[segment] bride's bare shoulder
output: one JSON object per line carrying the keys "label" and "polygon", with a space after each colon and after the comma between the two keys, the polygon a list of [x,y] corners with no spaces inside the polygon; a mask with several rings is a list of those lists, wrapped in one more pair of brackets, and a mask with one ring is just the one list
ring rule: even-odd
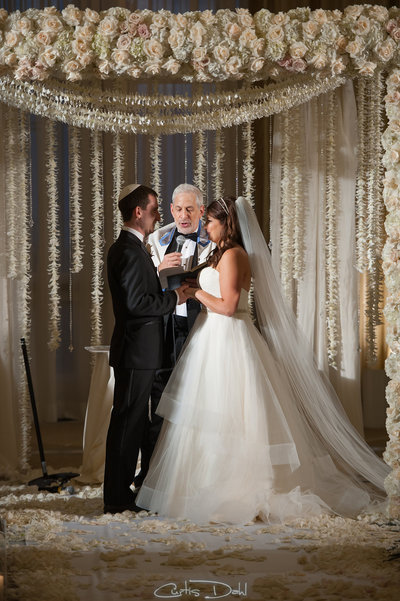
{"label": "bride's bare shoulder", "polygon": [[248,265],[248,256],[245,250],[241,246],[237,245],[225,251],[222,256],[220,262],[231,263],[237,263],[241,265]]}

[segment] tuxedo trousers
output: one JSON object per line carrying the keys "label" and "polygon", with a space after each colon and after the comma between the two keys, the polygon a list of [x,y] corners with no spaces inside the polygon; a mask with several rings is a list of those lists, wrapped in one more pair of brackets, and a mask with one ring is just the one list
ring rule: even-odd
{"label": "tuxedo trousers", "polygon": [[163,420],[156,412],[160,399],[188,335],[189,331],[189,322],[188,318],[172,314],[167,317],[165,328],[166,330],[166,366],[156,372],[151,391],[151,404],[150,419],[147,420],[145,434],[141,448],[141,468],[139,473],[134,480],[136,486],[140,486],[147,474],[151,458],[153,452],[162,426]]}
{"label": "tuxedo trousers", "polygon": [[156,371],[115,367],[114,369],[115,383],[113,405],[107,437],[104,482],[104,504],[117,507],[132,504],[134,500],[134,496],[130,487],[134,481],[139,451],[142,446],[146,446],[144,439],[148,433],[148,425],[149,399]]}

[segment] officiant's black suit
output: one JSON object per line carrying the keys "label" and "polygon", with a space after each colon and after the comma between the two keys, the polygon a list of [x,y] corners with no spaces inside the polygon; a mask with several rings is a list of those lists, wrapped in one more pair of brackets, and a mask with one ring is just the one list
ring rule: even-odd
{"label": "officiant's black suit", "polygon": [[110,248],[107,261],[108,280],[112,298],[115,324],[110,346],[110,365],[114,368],[115,382],[114,399],[107,439],[104,485],[104,498],[105,510],[128,507],[134,503],[134,496],[130,488],[134,478],[139,449],[142,445],[148,417],[148,403],[155,372],[163,364],[163,315],[173,312],[177,301],[176,293],[172,291],[162,292],[158,276],[150,256],[142,242],[131,232],[122,230],[117,240]]}

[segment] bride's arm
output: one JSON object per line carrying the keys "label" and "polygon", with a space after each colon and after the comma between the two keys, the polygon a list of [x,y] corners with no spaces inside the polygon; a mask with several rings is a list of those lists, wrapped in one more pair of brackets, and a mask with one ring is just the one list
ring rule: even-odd
{"label": "bride's arm", "polygon": [[197,289],[194,294],[195,298],[212,311],[227,316],[232,316],[235,312],[239,302],[243,277],[243,259],[241,251],[235,247],[226,251],[223,255],[218,265],[220,285],[221,298],[216,297],[201,289]]}

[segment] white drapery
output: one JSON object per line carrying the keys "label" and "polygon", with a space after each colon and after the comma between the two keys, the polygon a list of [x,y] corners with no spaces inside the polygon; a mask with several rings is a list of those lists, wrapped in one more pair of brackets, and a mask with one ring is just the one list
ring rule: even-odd
{"label": "white drapery", "polygon": [[[363,427],[361,399],[358,318],[358,274],[354,266],[355,186],[357,167],[356,149],[357,145],[357,111],[352,82],[348,82],[335,92],[336,120],[336,164],[338,191],[337,233],[339,296],[339,332],[340,346],[337,369],[329,368],[326,341],[326,284],[327,268],[325,258],[326,237],[325,222],[326,217],[325,200],[326,163],[322,150],[326,143],[326,133],[325,121],[328,100],[327,95],[323,95],[300,107],[301,121],[304,125],[301,129],[302,141],[292,137],[290,144],[300,144],[305,153],[303,161],[302,188],[304,226],[304,275],[297,281],[293,280],[293,306],[303,330],[312,346],[320,369],[328,375],[353,425],[362,433]],[[276,274],[281,273],[282,165],[282,143],[284,123],[284,115],[277,115],[274,119],[274,134],[271,191],[271,236],[273,264]],[[297,133],[289,128],[289,136]]]}

